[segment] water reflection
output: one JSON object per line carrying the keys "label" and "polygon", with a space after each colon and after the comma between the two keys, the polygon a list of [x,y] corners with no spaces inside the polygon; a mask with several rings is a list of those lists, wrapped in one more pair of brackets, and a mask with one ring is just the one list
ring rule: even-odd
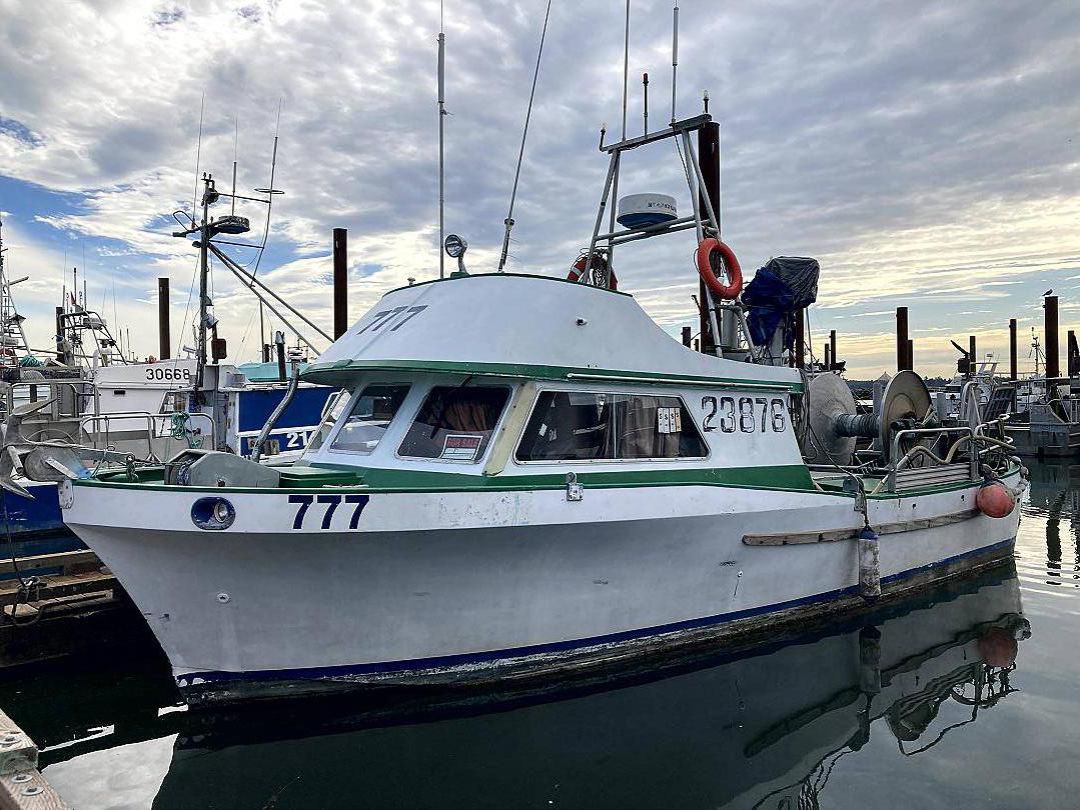
{"label": "water reflection", "polygon": [[[264,707],[237,713],[172,713],[148,721],[129,710],[112,727],[123,740],[160,738],[124,756],[158,772],[141,780],[152,787],[154,808],[309,808],[370,805],[404,807],[681,807],[812,808],[828,796],[833,775],[883,739],[908,758],[934,757],[941,741],[966,734],[968,746],[980,743],[971,725],[1013,694],[1018,643],[1029,636],[1014,570],[1009,566],[973,581],[934,592],[918,601],[818,636],[736,657],[683,660],[661,672],[628,673],[618,682],[580,682],[540,694],[523,692],[433,704],[422,700],[378,705],[313,704],[276,710]],[[118,741],[92,737],[88,729],[84,739],[45,752],[46,773],[77,806],[128,806],[104,783],[100,796],[90,775],[103,769],[99,758]],[[44,716],[30,733],[52,740]],[[71,739],[70,719],[61,736]]]}
{"label": "water reflection", "polygon": [[[1022,521],[1019,540],[1020,545],[1029,549],[1045,538],[1045,569],[1038,570],[1043,577],[1043,584],[1080,588],[1080,465],[1041,464],[1032,467],[1029,495],[1022,507]],[[1033,559],[1028,558],[1020,573],[1034,573]]]}

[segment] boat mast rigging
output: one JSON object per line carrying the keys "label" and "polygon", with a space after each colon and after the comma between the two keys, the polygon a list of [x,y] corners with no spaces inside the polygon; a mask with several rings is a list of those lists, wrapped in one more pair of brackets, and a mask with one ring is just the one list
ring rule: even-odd
{"label": "boat mast rigging", "polygon": [[505,231],[498,269],[499,272],[503,272],[507,260],[510,242],[511,230],[514,224],[513,212],[523,159],[529,125],[534,102],[535,94],[551,7],[551,0],[547,1],[546,7],[534,72],[515,172],[507,217],[504,220]]}

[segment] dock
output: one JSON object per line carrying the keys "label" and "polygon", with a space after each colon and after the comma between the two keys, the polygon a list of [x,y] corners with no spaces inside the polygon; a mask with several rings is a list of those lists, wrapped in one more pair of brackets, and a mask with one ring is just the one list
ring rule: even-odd
{"label": "dock", "polygon": [[38,747],[28,735],[5,713],[0,709],[0,810],[70,810],[71,806],[62,799],[55,789],[50,786],[38,769]]}

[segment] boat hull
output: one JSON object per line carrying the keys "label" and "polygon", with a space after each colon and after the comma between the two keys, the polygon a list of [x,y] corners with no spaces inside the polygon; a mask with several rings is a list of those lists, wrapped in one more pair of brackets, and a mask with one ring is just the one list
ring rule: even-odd
{"label": "boat hull", "polygon": [[[817,492],[702,486],[587,488],[582,502],[568,501],[564,490],[374,493],[362,509],[339,508],[328,519],[317,502],[305,521],[282,490],[227,493],[237,517],[228,531],[197,530],[189,517],[193,503],[215,491],[113,486],[105,493],[77,485],[66,522],[112,569],[143,613],[169,658],[178,684],[191,702],[293,694],[366,684],[384,686],[466,683],[548,675],[722,639],[775,634],[785,625],[866,606],[858,595],[859,553],[854,540],[748,545],[746,538],[807,529],[854,531],[863,525],[850,497]],[[1020,514],[997,520],[972,512],[975,486],[901,498],[870,499],[870,523],[895,528],[880,538],[880,575],[886,596],[979,567],[1011,553]],[[934,519],[961,515],[941,526]]]}

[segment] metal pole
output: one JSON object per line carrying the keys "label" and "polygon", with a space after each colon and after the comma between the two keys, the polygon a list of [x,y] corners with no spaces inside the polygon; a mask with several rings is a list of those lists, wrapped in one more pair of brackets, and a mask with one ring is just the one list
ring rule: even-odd
{"label": "metal pole", "polygon": [[648,135],[648,89],[649,79],[648,74],[646,71],[643,75],[644,101],[643,106],[644,134]]}
{"label": "metal pole", "polygon": [[1009,341],[1010,347],[1009,351],[1010,367],[1010,379],[1014,381],[1018,379],[1017,368],[1017,320],[1014,318],[1009,320]]}
{"label": "metal pole", "polygon": [[171,358],[170,300],[169,277],[160,277],[158,281],[158,305],[159,327],[159,359],[163,360]]}
{"label": "metal pole", "polygon": [[896,338],[897,360],[897,371],[902,371],[907,370],[908,319],[908,307],[897,307],[896,314]]}
{"label": "metal pole", "polygon": [[607,175],[595,222],[585,267],[579,279],[579,283],[588,283],[592,267],[592,260],[600,230],[614,179],[617,173],[620,159],[620,152],[617,150],[612,152]]}
{"label": "metal pole", "polygon": [[676,1],[673,8],[673,31],[672,54],[672,83],[671,106],[671,124],[676,122],[676,113],[678,50],[679,12],[678,2]]}
{"label": "metal pole", "polygon": [[203,179],[204,184],[203,209],[203,217],[200,236],[199,324],[197,343],[197,369],[195,391],[201,390],[204,380],[204,367],[207,361],[207,314],[208,295],[207,291],[209,243],[210,236],[209,219],[209,175],[204,174]]}
{"label": "metal pole", "polygon": [[826,372],[832,371],[834,362],[832,357],[831,348],[827,343],[824,348],[824,367]]}
{"label": "metal pole", "polygon": [[1044,317],[1045,339],[1044,343],[1046,376],[1047,380],[1060,377],[1058,334],[1059,325],[1058,318],[1058,296],[1047,296],[1044,300],[1044,306],[1045,312]]}
{"label": "metal pole", "polygon": [[795,312],[795,353],[792,364],[795,368],[802,369],[805,367],[805,310],[801,308]]}
{"label": "metal pole", "polygon": [[[445,277],[445,258],[443,249],[444,239],[444,201],[445,197],[444,166],[444,119],[446,115],[445,105],[444,78],[445,54],[445,35],[441,29],[438,38],[438,97],[439,119],[438,172],[439,197],[438,201],[439,209],[438,217],[439,223],[439,243],[438,247],[440,280]],[[442,27],[442,11],[440,5],[440,30]]]}
{"label": "metal pole", "polygon": [[348,282],[347,263],[347,230],[343,228],[333,228],[333,300],[334,322],[333,335],[335,340],[345,333],[348,328],[347,301]]}
{"label": "metal pole", "polygon": [[909,339],[907,343],[907,369],[914,371],[913,345],[913,340]]}
{"label": "metal pole", "polygon": [[692,335],[692,331],[691,327],[683,326],[681,332],[681,340],[683,345],[688,348],[691,346]]}

